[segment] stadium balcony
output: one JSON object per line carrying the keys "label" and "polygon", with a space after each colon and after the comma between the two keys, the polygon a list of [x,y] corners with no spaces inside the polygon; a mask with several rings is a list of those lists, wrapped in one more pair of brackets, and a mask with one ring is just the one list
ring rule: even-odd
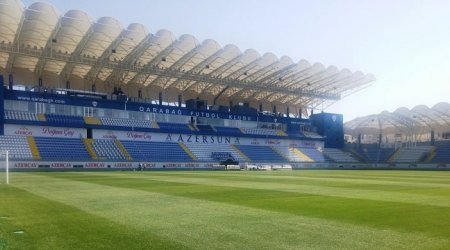
{"label": "stadium balcony", "polygon": [[303,130],[302,135],[308,138],[317,139],[323,139],[323,136],[322,136],[315,132],[308,131],[304,131]]}
{"label": "stadium balcony", "polygon": [[218,134],[221,134],[231,136],[240,136],[242,135],[242,131],[238,128],[234,127],[214,126],[215,129]]}
{"label": "stadium balcony", "polygon": [[38,115],[34,113],[17,111],[5,110],[5,119],[11,120],[26,121],[39,121],[38,116]]}
{"label": "stadium balcony", "polygon": [[80,161],[91,160],[89,153],[87,151],[82,139],[69,139],[55,138],[39,137],[35,137],[34,139],[41,158],[43,160],[76,160]]}
{"label": "stadium balcony", "polygon": [[83,118],[84,117],[76,116],[72,116],[56,114],[46,114],[45,117],[48,125],[59,126],[81,127],[85,127],[85,122]]}
{"label": "stadium balcony", "polygon": [[128,141],[121,141],[126,150],[129,154],[134,160],[143,161],[149,161],[160,162],[164,161],[173,162],[190,162],[194,160],[185,149],[177,143],[163,142],[150,142]]}
{"label": "stadium balcony", "polygon": [[194,127],[196,127],[198,131],[210,133],[215,133],[216,131],[211,125],[207,124],[198,124]]}
{"label": "stadium balcony", "polygon": [[242,131],[247,134],[259,135],[282,136],[286,136],[286,134],[282,133],[280,133],[281,130],[272,129],[260,128],[241,128]]}
{"label": "stadium balcony", "polygon": [[151,121],[145,120],[122,119],[118,118],[100,118],[102,125],[109,126],[123,127],[138,128],[150,128],[153,126],[152,125]]}
{"label": "stadium balcony", "polygon": [[188,134],[193,132],[193,130],[188,124],[178,123],[174,123],[158,122],[159,127],[162,132],[177,133],[188,133]]}
{"label": "stadium balcony", "polygon": [[9,152],[9,158],[12,160],[33,160],[33,156],[27,140],[27,137],[21,136],[11,136],[5,135],[7,136],[0,136],[0,150],[8,150]]}

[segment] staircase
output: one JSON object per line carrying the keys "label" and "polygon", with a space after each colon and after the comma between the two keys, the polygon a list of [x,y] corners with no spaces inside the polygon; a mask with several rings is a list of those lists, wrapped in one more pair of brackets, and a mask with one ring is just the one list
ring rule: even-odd
{"label": "staircase", "polygon": [[121,152],[125,157],[128,161],[132,161],[133,160],[131,156],[123,145],[119,140],[114,140],[115,143]]}
{"label": "staircase", "polygon": [[87,151],[92,159],[94,160],[98,160],[98,157],[94,149],[93,148],[92,143],[92,139],[88,139],[86,138],[82,140],[84,141],[83,142]]}
{"label": "staircase", "polygon": [[40,154],[38,148],[34,139],[35,138],[31,136],[27,136],[27,138],[28,144],[32,154],[33,159],[35,160],[39,160],[41,159]]}
{"label": "staircase", "polygon": [[193,160],[195,161],[198,160],[197,158],[185,144],[180,142],[181,143],[178,143],[180,146],[192,159]]}
{"label": "staircase", "polygon": [[250,159],[238,148],[234,145],[231,145],[231,146],[241,157],[247,161],[250,161]]}
{"label": "staircase", "polygon": [[313,162],[315,161],[298,149],[296,148],[289,148],[290,151],[301,158],[302,159],[303,159],[307,162]]}

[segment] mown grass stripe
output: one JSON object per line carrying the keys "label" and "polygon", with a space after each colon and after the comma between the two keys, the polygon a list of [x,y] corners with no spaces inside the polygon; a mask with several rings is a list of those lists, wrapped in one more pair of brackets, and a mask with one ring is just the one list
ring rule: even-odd
{"label": "mown grass stripe", "polygon": [[[348,198],[365,199],[379,201],[398,202],[446,207],[450,207],[450,199],[443,199],[440,197],[417,194],[400,193],[393,191],[367,190],[360,188],[331,187],[323,186],[311,185],[300,183],[296,184],[274,183],[261,183],[249,181],[237,180],[223,180],[217,179],[199,178],[194,176],[186,177],[177,176],[176,173],[168,174],[163,174],[155,173],[147,174],[131,173],[126,176],[129,178],[141,178],[149,180],[194,184],[199,184],[215,186],[232,187],[247,188],[265,190],[274,190],[286,192],[293,192],[329,196]],[[115,175],[115,173],[105,173],[107,172],[98,175],[111,177]]]}
{"label": "mown grass stripe", "polygon": [[[429,196],[435,196],[446,197],[450,196],[450,184],[421,183],[401,181],[397,182],[389,180],[390,181],[378,180],[367,180],[360,178],[341,178],[337,179],[333,178],[307,177],[298,175],[296,172],[291,175],[258,174],[250,175],[234,175],[236,174],[224,175],[216,174],[211,176],[205,175],[198,175],[195,177],[200,178],[228,180],[240,180],[265,183],[271,183],[298,184],[320,186],[350,188],[354,188],[368,190],[393,191],[401,193],[421,194]],[[193,175],[176,175],[179,176],[184,176],[188,177]]]}
{"label": "mown grass stripe", "polygon": [[[375,170],[367,171],[351,170],[338,171],[340,170],[296,170],[294,171],[260,171],[255,172],[251,171],[235,172],[215,172],[211,173],[206,171],[201,173],[195,172],[189,172],[177,173],[177,175],[214,176],[260,176],[262,177],[267,176],[272,177],[295,176],[310,178],[348,179],[373,180],[378,180],[398,182],[409,182],[429,184],[431,183],[448,185],[450,182],[450,171],[384,171],[381,173]],[[167,172],[157,172],[160,174],[171,174]],[[382,174],[388,172],[393,174]],[[413,174],[407,174],[409,173],[415,173]]]}
{"label": "mown grass stripe", "polygon": [[[367,190],[394,191],[402,193],[421,194],[431,196],[435,196],[448,197],[450,194],[450,184],[421,183],[400,181],[401,182],[378,180],[367,180],[360,178],[338,178],[340,179],[331,178],[309,177],[301,176],[296,172],[290,175],[266,174],[255,174],[251,175],[243,174],[239,175],[233,174],[214,174],[208,175],[200,174],[194,177],[199,178],[229,180],[240,180],[267,183],[265,182],[291,184],[297,184],[321,186],[364,189]],[[188,177],[193,176],[188,174],[178,174],[175,176]]]}
{"label": "mown grass stripe", "polygon": [[30,192],[77,208],[94,215],[103,217],[121,224],[144,230],[148,230],[165,238],[170,238],[174,241],[194,249],[226,249],[233,248],[272,249],[295,249],[304,248],[315,249],[332,248],[359,249],[363,248],[392,249],[407,249],[442,248],[449,245],[448,239],[443,239],[412,233],[401,233],[391,230],[378,230],[373,228],[302,216],[294,216],[287,214],[215,202],[205,201],[125,188],[120,188],[64,179],[50,178],[44,175],[23,174],[16,177],[17,181],[14,185]]}
{"label": "mown grass stripe", "polygon": [[297,215],[309,216],[383,229],[389,229],[406,232],[418,232],[433,236],[450,238],[450,231],[441,229],[450,227],[450,212],[443,211],[441,207],[395,202],[383,202],[370,200],[335,197],[269,190],[250,189],[246,188],[227,187],[169,182],[141,179],[133,179],[125,178],[126,174],[119,174],[113,177],[100,177],[94,178],[90,175],[59,175],[57,177],[122,188],[128,188],[209,201],[220,202]]}
{"label": "mown grass stripe", "polygon": [[[12,186],[0,185],[0,214],[8,215],[8,220],[0,220],[0,249],[106,249],[188,249],[182,245],[177,244],[168,239],[161,238],[147,230],[139,230],[131,226],[120,224],[104,218],[56,201],[44,197],[48,195],[36,195]],[[14,234],[19,230],[23,230],[23,234]],[[59,189],[65,189],[63,184]]]}

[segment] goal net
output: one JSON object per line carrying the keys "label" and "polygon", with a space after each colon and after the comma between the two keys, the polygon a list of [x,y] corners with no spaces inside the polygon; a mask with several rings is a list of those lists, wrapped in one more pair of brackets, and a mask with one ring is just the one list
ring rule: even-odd
{"label": "goal net", "polygon": [[7,150],[0,150],[0,184],[9,184],[9,161],[9,151]]}

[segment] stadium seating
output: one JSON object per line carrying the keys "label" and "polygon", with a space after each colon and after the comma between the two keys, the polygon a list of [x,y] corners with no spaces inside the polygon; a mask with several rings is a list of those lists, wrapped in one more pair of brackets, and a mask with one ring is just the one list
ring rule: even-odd
{"label": "stadium seating", "polygon": [[322,152],[315,148],[299,148],[299,150],[300,150],[309,157],[315,161],[313,162],[332,162],[334,161],[327,156],[322,153]]}
{"label": "stadium seating", "polygon": [[324,138],[318,134],[319,133],[308,131],[304,131],[302,132],[305,137],[316,139],[319,139]]}
{"label": "stadium seating", "polygon": [[34,113],[26,112],[14,111],[6,110],[5,113],[5,119],[12,120],[32,121],[38,121],[38,118],[36,114]]}
{"label": "stadium seating", "polygon": [[85,123],[83,117],[77,116],[71,116],[52,114],[46,114],[46,118],[47,122],[51,125],[67,125],[76,127],[80,127],[85,125]]}
{"label": "stadium seating", "polygon": [[349,162],[347,163],[359,162],[355,158],[350,155],[350,153],[343,152],[342,150],[333,148],[324,148],[322,151],[325,155],[332,159],[336,162]]}
{"label": "stadium seating", "polygon": [[279,136],[279,135],[278,131],[274,129],[256,128],[242,128],[242,131],[247,134],[262,135],[268,135],[275,136]]}
{"label": "stadium seating", "polygon": [[151,126],[151,122],[148,120],[137,120],[129,119],[111,118],[100,118],[103,125],[110,126],[130,127],[150,128]]}
{"label": "stadium seating", "polygon": [[418,147],[408,148],[401,148],[393,155],[389,161],[392,162],[400,162],[411,163],[420,162],[426,155],[430,153],[433,148],[432,146],[416,146]]}
{"label": "stadium seating", "polygon": [[377,145],[365,145],[364,147],[357,150],[356,151],[359,155],[363,157],[367,162],[387,162],[390,156],[395,152],[395,148],[381,148]]}
{"label": "stadium seating", "polygon": [[201,144],[187,143],[185,144],[193,154],[197,157],[199,161],[215,161],[217,160],[212,157],[214,152],[220,152],[229,153],[235,161],[236,160],[240,162],[244,162],[248,160],[247,159],[239,154],[231,145],[227,144],[217,144],[213,145],[205,144]]}
{"label": "stadium seating", "polygon": [[192,133],[192,131],[188,124],[180,123],[170,123],[158,122],[159,127],[161,131],[172,133]]}
{"label": "stadium seating", "polygon": [[431,160],[431,162],[436,163],[450,163],[450,142],[442,142],[436,144],[437,148],[436,146],[434,157]]}
{"label": "stadium seating", "polygon": [[306,137],[303,132],[299,131],[287,131],[287,133],[289,136],[300,137]]}
{"label": "stadium seating", "polygon": [[0,136],[0,150],[8,150],[9,152],[9,158],[12,160],[33,160],[32,153],[28,144],[27,137],[21,136]]}
{"label": "stadium seating", "polygon": [[126,158],[121,151],[117,145],[114,140],[97,139],[92,141],[92,146],[95,152],[98,157],[98,159],[111,160],[125,160]]}
{"label": "stadium seating", "polygon": [[40,154],[42,160],[78,160],[82,161],[91,159],[82,140],[80,139],[73,139],[53,138],[39,137],[35,137],[36,144]]}
{"label": "stadium seating", "polygon": [[290,147],[284,146],[286,147],[278,147],[274,148],[278,153],[284,156],[284,158],[291,162],[312,162],[313,160],[306,155],[300,150],[296,148]]}
{"label": "stadium seating", "polygon": [[242,131],[239,128],[235,127],[228,127],[220,126],[216,126],[214,127],[218,134],[220,134],[232,136],[237,136],[242,135]]}
{"label": "stadium seating", "polygon": [[248,157],[251,161],[256,162],[285,162],[288,161],[281,156],[281,155],[268,146],[260,146],[240,145],[236,145],[237,148]]}
{"label": "stadium seating", "polygon": [[208,124],[197,124],[196,126],[198,130],[198,131],[205,132],[211,132],[215,133],[216,132],[214,128]]}
{"label": "stadium seating", "polygon": [[176,162],[190,162],[194,160],[184,150],[178,143],[160,142],[151,142],[129,141],[121,141],[121,142],[130,155],[134,160],[147,161],[154,161],[159,162],[163,161]]}

